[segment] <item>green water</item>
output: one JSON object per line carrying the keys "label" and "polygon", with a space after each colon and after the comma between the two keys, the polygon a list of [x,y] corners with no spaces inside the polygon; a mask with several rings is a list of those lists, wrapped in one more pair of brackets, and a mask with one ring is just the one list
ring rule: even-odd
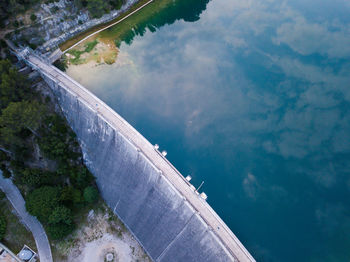
{"label": "green water", "polygon": [[114,38],[121,49],[116,64],[95,66],[83,65],[69,67],[68,73],[87,87],[124,117],[152,143],[157,143],[169,153],[167,157],[184,175],[191,174],[195,186],[205,181],[203,189],[209,197],[208,201],[258,261],[350,261],[350,88],[350,2],[343,0],[293,0],[281,1],[215,0],[211,1],[178,0],[166,2],[154,12],[156,5],[140,14],[132,20],[102,33],[100,37]]}

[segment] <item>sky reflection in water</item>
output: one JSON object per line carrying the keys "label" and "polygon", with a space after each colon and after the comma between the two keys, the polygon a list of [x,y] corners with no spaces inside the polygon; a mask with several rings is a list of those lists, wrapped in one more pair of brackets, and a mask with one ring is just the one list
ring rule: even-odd
{"label": "sky reflection in water", "polygon": [[159,28],[155,33],[148,30],[143,36],[136,36],[130,45],[122,43],[118,62],[112,65],[70,67],[68,73],[81,82],[123,116],[153,143],[158,143],[169,152],[168,157],[183,174],[192,174],[195,185],[205,179],[204,190],[209,196],[209,202],[258,261],[350,261],[350,160],[350,24],[350,3],[344,0],[330,1],[299,0],[293,1],[267,1],[215,0],[210,2],[198,21],[192,23],[180,21]]}

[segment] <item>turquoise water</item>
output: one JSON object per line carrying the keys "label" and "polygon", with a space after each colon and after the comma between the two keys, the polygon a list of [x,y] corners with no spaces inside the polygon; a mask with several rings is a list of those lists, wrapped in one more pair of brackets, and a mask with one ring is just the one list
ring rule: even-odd
{"label": "turquoise water", "polygon": [[350,44],[350,2],[343,0],[307,0],[271,1],[227,0],[199,1],[179,0],[153,18],[141,23],[128,34],[120,46],[120,53],[116,64],[93,67],[86,65],[69,67],[68,73],[86,86],[125,118],[151,142],[168,151],[168,158],[184,175],[191,174],[195,187],[205,180],[202,190],[208,194],[208,201],[258,261],[350,261]]}

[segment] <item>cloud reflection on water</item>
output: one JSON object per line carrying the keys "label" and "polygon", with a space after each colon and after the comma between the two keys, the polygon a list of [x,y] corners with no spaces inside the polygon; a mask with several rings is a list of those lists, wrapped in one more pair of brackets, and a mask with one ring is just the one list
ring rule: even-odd
{"label": "cloud reflection on water", "polygon": [[[203,161],[210,157],[220,164],[223,182],[227,184],[217,195],[226,194],[221,214],[228,213],[227,206],[239,207],[240,192],[254,202],[250,215],[261,215],[251,227],[256,231],[253,239],[245,237],[257,256],[267,261],[277,261],[288,248],[279,246],[279,253],[269,244],[262,240],[267,233],[275,234],[275,238],[282,238],[286,245],[293,245],[296,250],[307,253],[307,256],[291,254],[290,258],[305,261],[317,258],[323,261],[350,259],[350,255],[345,246],[350,243],[349,236],[344,236],[343,231],[349,232],[350,224],[346,200],[349,196],[350,186],[350,103],[350,24],[344,18],[331,15],[321,18],[322,8],[329,7],[329,1],[318,2],[318,10],[310,19],[300,7],[300,2],[269,0],[248,1],[216,0],[209,3],[200,20],[191,24],[181,21],[159,28],[156,35],[148,31],[141,37],[135,36],[132,45],[122,44],[119,59],[115,65],[69,67],[68,72],[92,90],[135,125],[146,122],[154,127],[140,126],[151,137],[155,129],[163,129],[175,136],[187,151],[186,156],[192,154],[203,157]],[[314,237],[315,246],[306,252],[302,242],[296,244],[297,234],[302,234],[308,229],[306,239]],[[287,232],[282,220],[302,211],[304,219],[295,218]],[[203,163],[192,163],[193,159],[188,159],[194,170],[204,172]],[[240,226],[244,225],[246,217],[236,215],[232,224],[241,222]],[[266,223],[266,229],[262,228],[259,223]],[[350,6],[345,3],[344,7],[350,11]],[[230,213],[225,220],[231,222]],[[249,234],[247,228],[241,235]],[[269,219],[264,220],[263,211]],[[274,233],[269,226],[277,228]]]}

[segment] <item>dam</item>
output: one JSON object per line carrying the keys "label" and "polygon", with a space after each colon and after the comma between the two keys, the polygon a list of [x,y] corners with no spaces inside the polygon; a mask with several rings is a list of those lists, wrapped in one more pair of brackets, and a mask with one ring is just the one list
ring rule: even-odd
{"label": "dam", "polygon": [[108,205],[124,223],[154,261],[255,261],[243,245],[198,192],[194,188],[164,157],[159,151],[125,120],[98,98],[64,73],[56,68],[39,55],[27,48],[22,50],[15,50],[16,55],[34,70],[38,71],[42,77],[52,90],[69,124],[76,134],[82,149],[85,162],[91,172],[95,175],[97,184],[102,196]]}

